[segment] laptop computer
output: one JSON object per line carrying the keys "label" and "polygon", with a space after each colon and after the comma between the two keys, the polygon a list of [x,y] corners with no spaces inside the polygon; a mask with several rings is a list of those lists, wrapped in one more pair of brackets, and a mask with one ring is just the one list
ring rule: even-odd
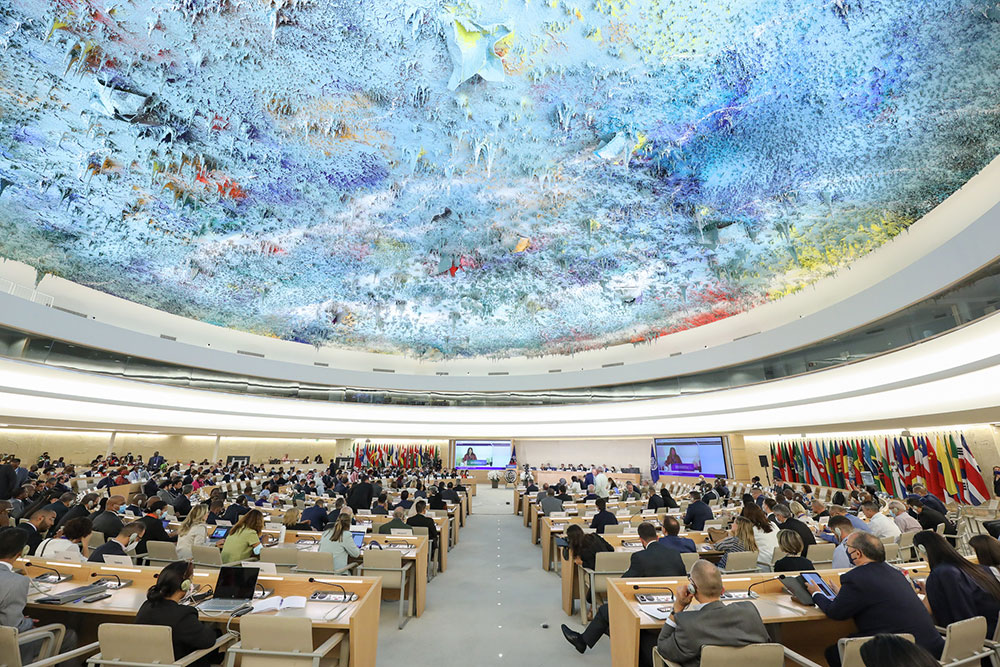
{"label": "laptop computer", "polygon": [[250,603],[253,599],[260,570],[257,568],[221,567],[215,587],[213,598],[197,605],[198,609],[205,612],[230,612]]}
{"label": "laptop computer", "polygon": [[209,538],[210,542],[215,543],[221,540],[226,538],[230,531],[232,527],[224,526],[217,526],[212,533]]}
{"label": "laptop computer", "polygon": [[360,531],[356,532],[352,531],[352,537],[356,546],[359,548],[363,548],[363,541],[366,533]]}

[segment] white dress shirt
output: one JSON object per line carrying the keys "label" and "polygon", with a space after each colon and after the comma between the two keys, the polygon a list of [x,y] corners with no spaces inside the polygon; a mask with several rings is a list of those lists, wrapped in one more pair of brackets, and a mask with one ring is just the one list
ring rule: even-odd
{"label": "white dress shirt", "polygon": [[869,525],[871,532],[881,539],[885,538],[894,540],[898,540],[901,533],[900,527],[894,521],[884,514],[877,512],[869,520]]}

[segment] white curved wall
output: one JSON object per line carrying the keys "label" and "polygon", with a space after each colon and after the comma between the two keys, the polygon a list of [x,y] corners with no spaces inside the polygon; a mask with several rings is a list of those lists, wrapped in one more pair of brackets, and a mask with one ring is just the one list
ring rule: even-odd
{"label": "white curved wall", "polygon": [[[38,290],[53,296],[57,306],[87,315],[83,318],[0,293],[0,323],[84,345],[191,366],[257,376],[328,384],[408,390],[473,391],[537,390],[608,385],[686,374],[722,367],[800,347],[859,326],[914,303],[993,261],[1000,253],[1000,187],[1000,157],[898,238],[838,273],[797,294],[721,321],[668,336],[644,346],[625,345],[563,357],[457,360],[427,363],[411,358],[325,349],[229,330],[160,312],[47,275]],[[0,263],[0,275],[20,285],[34,284],[34,269],[12,262]],[[241,350],[263,357],[236,354]]]}
{"label": "white curved wall", "polygon": [[231,434],[330,436],[347,435],[438,437],[620,437],[661,433],[748,432],[897,423],[914,426],[961,421],[989,421],[1000,416],[1000,313],[918,345],[864,361],[760,385],[664,399],[574,406],[515,408],[468,408],[377,406],[252,397],[161,386],[0,359],[0,420],[10,423]]}

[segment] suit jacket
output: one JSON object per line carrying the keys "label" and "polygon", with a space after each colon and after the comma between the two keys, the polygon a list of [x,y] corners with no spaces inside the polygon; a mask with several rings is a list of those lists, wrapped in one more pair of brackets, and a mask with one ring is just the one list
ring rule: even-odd
{"label": "suit jacket", "polygon": [[77,504],[70,507],[68,511],[65,512],[59,522],[53,526],[50,532],[51,535],[54,535],[58,528],[64,526],[69,521],[76,518],[88,517],[90,513],[81,505]]}
{"label": "suit jacket", "polygon": [[563,511],[563,501],[553,496],[546,496],[539,501],[540,508],[545,515],[549,516],[554,512],[559,512]]}
{"label": "suit jacket", "polygon": [[116,540],[109,540],[92,551],[87,562],[105,563],[104,555],[125,556],[129,555],[121,545]]}
{"label": "suit jacket", "polygon": [[698,550],[693,540],[688,538],[683,538],[673,535],[666,535],[657,541],[665,547],[671,548],[681,553],[694,553]]}
{"label": "suit jacket", "polygon": [[373,488],[371,484],[367,482],[359,482],[353,486],[348,494],[347,503],[356,513],[360,510],[370,508],[373,498]]}
{"label": "suit jacket", "polygon": [[164,528],[161,520],[152,516],[147,515],[138,519],[145,527],[145,531],[142,538],[139,542],[136,549],[136,554],[145,554],[147,550],[146,543],[150,541],[176,542],[176,538],[171,539]]}
{"label": "suit jacket", "polygon": [[589,472],[585,475],[582,487],[585,490],[590,485],[594,484],[594,476],[592,472]]}
{"label": "suit jacket", "polygon": [[44,537],[31,523],[22,523],[17,526],[17,529],[24,531],[28,536],[27,543],[29,547],[29,554],[33,555],[35,551],[44,538]]}
{"label": "suit jacket", "polygon": [[61,522],[64,515],[71,509],[63,503],[57,501],[43,507],[46,510],[53,511],[56,515],[55,525],[57,525]]}
{"label": "suit jacket", "polygon": [[770,640],[760,615],[752,602],[738,602],[726,604],[715,600],[697,610],[681,612],[674,617],[674,626],[666,622],[660,632],[657,643],[658,650],[664,658],[678,663],[683,667],[695,667],[699,666],[702,647],[706,645],[729,646],[738,647],[753,644],[766,643]]}
{"label": "suit jacket", "polygon": [[428,498],[428,508],[432,510],[442,510],[447,509],[443,498],[440,494],[436,494]]}
{"label": "suit jacket", "polygon": [[135,615],[135,623],[140,624],[167,626],[172,627],[172,640],[175,658],[180,659],[194,651],[211,647],[215,643],[217,636],[216,630],[210,625],[202,623],[198,617],[198,610],[191,606],[181,605],[173,601],[167,600],[153,602],[146,600]]}
{"label": "suit jacket", "polygon": [[797,533],[803,541],[804,549],[801,555],[808,558],[808,546],[816,543],[814,535],[807,525],[794,517],[790,517],[783,522],[778,528],[791,530]]}
{"label": "suit jacket", "polygon": [[700,531],[704,530],[705,521],[712,520],[714,516],[710,507],[701,500],[689,504],[683,522],[690,530]]}
{"label": "suit jacket", "polygon": [[314,530],[319,531],[323,530],[329,520],[328,514],[325,508],[314,505],[303,510],[300,520],[311,524]]}
{"label": "suit jacket", "polygon": [[16,472],[11,464],[0,465],[0,500],[10,499],[17,487]]}
{"label": "suit jacket", "polygon": [[944,641],[934,626],[934,622],[905,575],[886,563],[867,563],[842,574],[840,578],[841,588],[837,596],[832,601],[820,594],[812,595],[814,602],[830,618],[836,620],[854,619],[857,629],[855,636],[869,636],[882,633],[911,633],[916,642],[936,656],[940,656]]}
{"label": "suit jacket", "polygon": [[409,529],[411,526],[398,519],[394,518],[392,520],[380,526],[377,532],[380,534],[391,534],[392,529]]}
{"label": "suit jacket", "polygon": [[957,533],[955,525],[947,519],[945,515],[934,509],[926,505],[921,512],[917,515],[917,519],[923,529],[934,531],[939,524],[944,523],[946,533],[953,535]]}
{"label": "suit jacket", "polygon": [[655,493],[650,496],[647,505],[647,510],[657,510],[664,507],[664,501],[661,495]]}
{"label": "suit jacket", "polygon": [[686,576],[686,569],[678,551],[654,541],[649,544],[642,550],[633,553],[630,560],[630,567],[622,576],[623,578],[636,577]]}
{"label": "suit jacket", "polygon": [[17,628],[19,632],[24,632],[33,627],[33,622],[24,616],[23,612],[26,605],[29,588],[29,578],[15,573],[3,565],[0,565],[0,625]]}
{"label": "suit jacket", "polygon": [[116,537],[120,532],[123,526],[121,518],[114,513],[106,510],[96,516],[93,520],[93,530],[100,532],[104,535],[105,539],[110,539]]}
{"label": "suit jacket", "polygon": [[192,505],[190,501],[185,495],[181,494],[174,500],[173,506],[175,513],[180,517],[186,517],[190,512],[192,508]]}
{"label": "suit jacket", "polygon": [[[227,508],[222,515],[222,519],[228,521],[232,524],[236,523],[242,515],[250,511],[249,506],[244,506],[237,503],[234,503]],[[307,511],[312,508],[303,509],[303,518]],[[321,530],[322,528],[316,529]]]}
{"label": "suit jacket", "polygon": [[431,546],[431,554],[435,554],[435,547],[438,535],[437,527],[433,519],[423,514],[418,514],[411,517],[406,521],[407,525],[417,527],[424,527],[428,529],[429,539]]}
{"label": "suit jacket", "polygon": [[599,534],[603,534],[607,525],[617,525],[618,523],[616,516],[607,510],[597,512],[593,518],[590,528],[594,529]]}

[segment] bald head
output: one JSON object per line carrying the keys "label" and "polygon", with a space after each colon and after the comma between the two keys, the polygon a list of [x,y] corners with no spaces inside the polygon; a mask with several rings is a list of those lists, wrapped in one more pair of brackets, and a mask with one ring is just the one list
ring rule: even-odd
{"label": "bald head", "polygon": [[699,560],[692,567],[690,573],[690,577],[696,588],[696,595],[699,601],[704,602],[720,598],[724,589],[720,570],[708,560]]}
{"label": "bald head", "polygon": [[407,509],[401,506],[397,506],[393,511],[393,518],[401,520],[405,520]]}

